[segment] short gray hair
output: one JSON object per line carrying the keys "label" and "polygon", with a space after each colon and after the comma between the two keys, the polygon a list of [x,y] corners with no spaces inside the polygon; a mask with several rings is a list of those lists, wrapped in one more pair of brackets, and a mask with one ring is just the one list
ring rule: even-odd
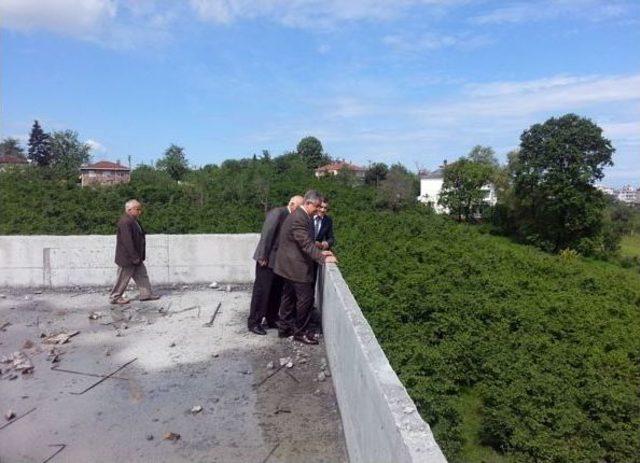
{"label": "short gray hair", "polygon": [[320,193],[315,190],[310,190],[308,191],[307,191],[304,197],[305,204],[308,203],[312,203],[316,204],[321,202],[323,197]]}
{"label": "short gray hair", "polygon": [[136,205],[141,205],[141,204],[138,200],[134,199],[131,199],[125,203],[125,211],[129,211],[131,209]]}

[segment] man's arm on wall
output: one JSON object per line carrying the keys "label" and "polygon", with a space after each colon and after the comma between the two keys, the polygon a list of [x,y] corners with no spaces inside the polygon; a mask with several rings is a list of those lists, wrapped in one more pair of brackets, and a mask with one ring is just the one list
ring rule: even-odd
{"label": "man's arm on wall", "polygon": [[303,252],[310,256],[314,260],[320,263],[324,263],[324,256],[320,250],[316,247],[315,242],[311,237],[307,226],[304,222],[296,221],[292,226],[291,234],[293,238]]}

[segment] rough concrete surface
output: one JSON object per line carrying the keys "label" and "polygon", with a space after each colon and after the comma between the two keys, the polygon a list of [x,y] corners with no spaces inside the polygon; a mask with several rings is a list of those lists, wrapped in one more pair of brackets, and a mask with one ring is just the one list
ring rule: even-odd
{"label": "rough concrete surface", "polygon": [[405,463],[447,463],[445,458],[436,442],[429,426],[418,413],[416,406],[390,365],[371,328],[337,267],[329,264],[324,270],[319,284],[322,288],[322,320],[326,348],[340,407],[350,461],[354,463],[384,462]]}
{"label": "rough concrete surface", "polygon": [[[61,448],[54,444],[66,444],[51,462],[347,462],[344,438],[331,379],[318,380],[325,363],[324,346],[307,346],[280,339],[272,329],[267,337],[248,334],[245,324],[251,294],[238,288],[230,292],[200,287],[182,287],[158,291],[164,296],[159,301],[140,303],[115,308],[107,303],[107,290],[34,292],[0,289],[0,361],[18,351],[24,352],[35,368],[27,375],[14,370],[11,363],[0,363],[0,462],[43,462]],[[138,359],[85,393],[77,394],[103,378],[51,370],[52,367],[105,376],[133,359]],[[80,332],[61,345],[44,344],[47,335]],[[291,357],[294,367],[279,369],[280,358]],[[219,302],[223,302],[212,326],[202,326],[210,320]],[[49,350],[55,346],[59,361],[54,364]],[[178,440],[164,440],[168,432],[181,435]],[[17,415],[10,421],[3,416],[11,410]],[[96,319],[89,319],[91,312],[97,312]]]}

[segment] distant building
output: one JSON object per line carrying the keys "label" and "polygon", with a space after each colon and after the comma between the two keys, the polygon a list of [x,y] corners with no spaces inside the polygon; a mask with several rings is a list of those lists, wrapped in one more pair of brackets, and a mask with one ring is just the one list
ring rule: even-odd
{"label": "distant building", "polygon": [[130,180],[130,168],[122,165],[119,162],[115,163],[108,161],[100,161],[93,164],[84,165],[80,168],[81,174],[82,187],[98,185],[112,185],[122,183],[128,183]]}
{"label": "distant building", "polygon": [[[449,213],[448,208],[444,207],[439,204],[440,197],[444,180],[444,170],[446,166],[446,160],[444,165],[433,171],[423,171],[419,172],[420,182],[420,194],[418,200],[432,207],[438,213]],[[484,200],[487,205],[494,206],[497,202],[497,197],[494,185],[490,183],[484,186],[482,190],[485,194]]]}
{"label": "distant building", "polygon": [[5,171],[9,169],[16,168],[20,168],[28,165],[29,163],[27,159],[23,157],[8,155],[0,155],[0,171]]}
{"label": "distant building", "polygon": [[364,179],[367,169],[344,161],[340,161],[342,162],[337,162],[320,167],[315,170],[315,175],[317,178],[322,177],[326,175],[338,175],[341,169],[346,169],[354,173],[357,178]]}
{"label": "distant building", "polygon": [[614,188],[603,185],[596,185],[596,189],[597,189],[608,195],[615,196],[617,196],[616,190]]}
{"label": "distant building", "polygon": [[626,185],[616,192],[616,196],[619,201],[630,204],[635,204],[640,203],[640,192],[629,185]]}

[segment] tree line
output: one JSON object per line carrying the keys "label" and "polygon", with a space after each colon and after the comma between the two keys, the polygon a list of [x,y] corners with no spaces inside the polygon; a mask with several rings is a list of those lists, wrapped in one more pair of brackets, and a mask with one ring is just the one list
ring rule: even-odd
{"label": "tree line", "polygon": [[[617,220],[638,212],[607,196],[594,185],[604,177],[604,168],[613,165],[612,157],[615,151],[610,141],[603,136],[602,129],[590,120],[574,114],[567,114],[560,117],[553,117],[542,123],[535,124],[521,134],[519,148],[507,154],[507,164],[500,166],[491,147],[476,146],[470,153],[445,167],[443,189],[439,202],[458,220],[472,222],[481,217],[493,223],[495,232],[514,237],[518,241],[534,245],[546,251],[555,253],[572,251],[586,255],[605,256],[617,253],[622,236],[632,231],[632,220]],[[497,206],[489,208],[485,200],[487,185],[493,185],[497,194]]]}

